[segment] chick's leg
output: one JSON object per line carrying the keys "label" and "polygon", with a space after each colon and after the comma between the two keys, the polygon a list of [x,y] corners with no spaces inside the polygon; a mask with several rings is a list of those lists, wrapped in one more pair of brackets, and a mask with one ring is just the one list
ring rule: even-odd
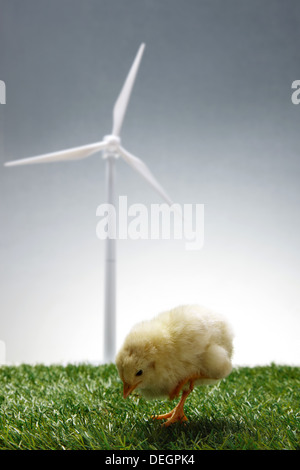
{"label": "chick's leg", "polygon": [[178,397],[180,392],[184,386],[185,385],[189,382],[190,382],[190,386],[192,386],[193,388],[194,381],[198,379],[201,379],[206,378],[202,375],[196,374],[195,375],[188,377],[179,382],[177,386],[172,390],[169,396],[170,400],[172,400],[176,397]]}
{"label": "chick's leg", "polygon": [[173,423],[180,421],[183,422],[183,421],[187,421],[187,419],[184,413],[184,404],[186,399],[193,389],[193,381],[190,381],[190,385],[189,389],[182,392],[182,395],[180,400],[176,407],[170,412],[162,415],[154,416],[155,419],[167,419],[167,421],[161,425],[165,426],[168,426]]}

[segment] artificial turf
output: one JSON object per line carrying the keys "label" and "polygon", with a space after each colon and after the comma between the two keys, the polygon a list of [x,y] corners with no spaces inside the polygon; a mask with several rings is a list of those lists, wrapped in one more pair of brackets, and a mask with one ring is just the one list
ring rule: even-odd
{"label": "artificial turf", "polygon": [[178,423],[167,428],[161,427],[161,422],[151,419],[151,415],[170,411],[177,401],[147,401],[135,394],[124,401],[122,394],[122,386],[114,364],[97,366],[83,364],[62,366],[26,365],[0,367],[0,449],[56,450],[60,449],[75,450],[97,449],[124,450],[176,450],[229,449],[296,450],[300,448],[299,432],[300,422],[299,392],[300,388],[300,367],[271,365],[263,367],[250,367],[235,368],[229,377],[216,386],[196,388],[186,402],[185,411],[189,420],[186,424]]}

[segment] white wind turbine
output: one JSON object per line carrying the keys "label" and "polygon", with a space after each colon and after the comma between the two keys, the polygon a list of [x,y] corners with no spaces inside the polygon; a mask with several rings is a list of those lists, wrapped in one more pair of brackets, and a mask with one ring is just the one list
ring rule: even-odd
{"label": "white wind turbine", "polygon": [[[99,151],[103,151],[103,157],[106,161],[106,180],[107,204],[115,204],[115,161],[118,157],[122,157],[126,163],[131,166],[171,205],[172,201],[144,163],[121,146],[120,133],[126,110],[144,50],[146,44],[141,44],[130,70],[113,109],[113,121],[112,134],[104,136],[102,141],[78,147],[14,161],[6,162],[4,166],[14,166],[19,165],[83,159]],[[105,259],[105,291],[104,314],[104,362],[110,362],[114,360],[116,345],[115,331],[116,327],[116,254],[115,246],[116,240],[108,237],[106,240]]]}

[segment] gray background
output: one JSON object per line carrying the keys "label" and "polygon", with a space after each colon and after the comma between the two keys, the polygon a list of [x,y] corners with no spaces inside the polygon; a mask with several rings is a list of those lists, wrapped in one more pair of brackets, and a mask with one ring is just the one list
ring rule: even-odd
{"label": "gray background", "polygon": [[[181,303],[199,303],[219,310],[231,320],[236,332],[236,364],[299,363],[299,243],[300,107],[291,103],[291,83],[300,77],[300,6],[298,0],[84,0],[0,0],[0,79],[5,81],[7,90],[6,105],[0,105],[0,225],[0,339],[6,343],[8,363],[37,362],[99,361],[102,357],[103,335],[103,242],[96,238],[96,207],[105,201],[103,160],[100,153],[80,162],[5,168],[3,162],[97,141],[111,131],[112,108],[140,43],[145,42],[146,48],[122,131],[123,145],[147,163],[176,203],[205,204],[205,244],[201,251],[187,252],[183,241],[120,241],[118,245],[118,346],[133,323]],[[160,199],[124,162],[118,161],[118,194],[128,196],[128,203],[160,203]]]}

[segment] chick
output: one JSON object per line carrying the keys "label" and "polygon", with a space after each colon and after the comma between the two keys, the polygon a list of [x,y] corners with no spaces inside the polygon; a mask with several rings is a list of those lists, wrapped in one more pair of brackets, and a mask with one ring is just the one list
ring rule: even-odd
{"label": "chick", "polygon": [[153,417],[168,420],[162,424],[167,426],[178,421],[187,421],[184,411],[184,402],[195,386],[213,384],[229,375],[232,369],[233,335],[230,325],[219,315],[207,309],[198,306],[184,305],[162,313],[151,320],[142,322],[133,327],[116,357],[116,364],[120,377],[123,382],[123,395],[126,399],[134,389],[138,389],[146,399],[166,398],[173,399],[182,392],[181,400],[171,412]]}

